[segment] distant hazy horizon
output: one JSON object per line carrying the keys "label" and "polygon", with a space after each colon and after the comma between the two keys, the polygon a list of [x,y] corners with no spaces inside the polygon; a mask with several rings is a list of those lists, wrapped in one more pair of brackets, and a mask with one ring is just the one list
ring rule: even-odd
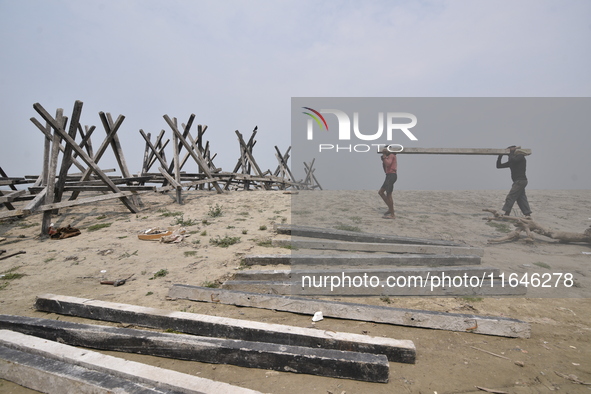
{"label": "distant hazy horizon", "polygon": [[[263,171],[276,169],[275,145],[284,153],[291,144],[291,103],[292,97],[509,98],[591,98],[591,53],[588,49],[591,45],[591,1],[493,0],[374,1],[294,1],[132,0],[123,2],[90,0],[14,1],[0,0],[0,50],[3,55],[0,77],[0,165],[10,177],[41,174],[44,136],[28,119],[39,118],[32,105],[38,102],[52,115],[60,107],[69,117],[75,100],[84,101],[81,124],[98,126],[92,139],[95,150],[106,136],[97,113],[102,111],[126,117],[118,134],[131,173],[140,171],[145,147],[139,129],[156,136],[163,128],[171,136],[164,114],[184,123],[194,112],[196,124],[209,125],[205,137],[216,156],[215,165],[231,172],[241,152],[234,131],[238,130],[247,138],[258,125],[254,156]],[[591,173],[574,167],[591,168],[588,126],[576,131],[557,125],[557,129],[534,132],[541,124],[533,118],[531,132],[524,139],[506,123],[499,138],[477,138],[478,128],[471,137],[448,132],[448,141],[424,133],[417,146],[502,148],[516,143],[532,149],[529,188],[556,189],[591,189]],[[456,189],[509,188],[509,172],[494,169],[495,158],[401,157],[398,189]],[[103,168],[117,168],[113,154],[109,150],[99,164]],[[292,170],[303,175],[303,162],[291,161]],[[318,166],[319,182],[331,182],[330,177]],[[380,177],[379,162],[372,164],[371,176]],[[185,170],[196,171],[196,165],[190,161]],[[558,109],[553,116],[567,121]],[[377,177],[367,187],[379,187]]]}

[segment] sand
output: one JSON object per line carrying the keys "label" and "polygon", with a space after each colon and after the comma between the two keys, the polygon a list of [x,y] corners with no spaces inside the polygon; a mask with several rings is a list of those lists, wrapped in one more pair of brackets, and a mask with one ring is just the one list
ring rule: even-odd
{"label": "sand", "polygon": [[[394,191],[397,220],[380,219],[386,208],[375,191],[323,192],[318,191],[289,195],[279,191],[233,192],[221,195],[206,191],[184,192],[184,205],[175,204],[172,194],[146,194],[141,197],[144,205],[140,214],[132,214],[117,200],[65,209],[53,219],[56,226],[71,225],[80,229],[82,235],[64,240],[39,239],[41,214],[0,223],[0,248],[12,253],[23,249],[27,253],[0,261],[0,274],[9,270],[26,276],[8,281],[0,279],[0,313],[84,322],[90,321],[34,311],[33,305],[37,294],[50,293],[174,310],[378,336],[413,340],[417,348],[417,363],[413,365],[391,363],[390,382],[386,384],[361,382],[215,364],[191,362],[112,352],[105,353],[270,393],[460,393],[480,392],[476,386],[516,393],[537,393],[558,390],[569,393],[590,392],[589,386],[577,384],[556,374],[576,375],[583,382],[591,382],[591,267],[591,246],[579,244],[562,244],[537,235],[535,245],[521,241],[488,245],[487,240],[502,236],[501,228],[486,225],[484,208],[500,208],[507,191],[493,191]],[[248,308],[166,299],[171,284],[212,285],[222,282],[241,268],[240,259],[245,254],[292,253],[288,248],[271,248],[268,241],[277,236],[273,226],[277,223],[296,223],[331,228],[348,226],[366,232],[449,240],[485,249],[482,265],[497,267],[509,274],[569,272],[575,276],[576,297],[558,298],[555,289],[531,289],[527,298],[399,297],[331,298],[340,300],[437,311],[511,317],[532,323],[532,336],[528,339],[516,339],[325,318],[313,324],[310,316]],[[565,231],[582,232],[591,224],[591,190],[561,191],[527,190],[536,221],[548,227]],[[187,236],[181,243],[171,244],[138,240],[137,233],[146,229],[173,225],[180,220],[184,221]],[[0,379],[0,393],[28,393],[32,391]],[[224,249],[209,242],[227,237],[241,239]],[[101,280],[115,280],[131,277],[123,286],[100,285]],[[471,346],[506,356],[508,360],[475,350]],[[91,232],[97,224],[111,225]]]}

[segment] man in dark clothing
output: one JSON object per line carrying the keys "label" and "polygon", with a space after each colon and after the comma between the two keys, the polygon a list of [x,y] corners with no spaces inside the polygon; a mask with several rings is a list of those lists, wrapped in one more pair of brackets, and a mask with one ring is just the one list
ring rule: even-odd
{"label": "man in dark clothing", "polygon": [[527,217],[531,216],[531,211],[525,191],[528,181],[526,175],[526,161],[525,154],[519,150],[519,147],[511,146],[507,148],[510,149],[509,157],[507,162],[501,163],[503,154],[497,157],[496,168],[510,168],[511,172],[511,177],[513,181],[513,185],[506,198],[505,203],[502,209],[508,217],[510,214],[514,204],[516,201],[523,214]]}

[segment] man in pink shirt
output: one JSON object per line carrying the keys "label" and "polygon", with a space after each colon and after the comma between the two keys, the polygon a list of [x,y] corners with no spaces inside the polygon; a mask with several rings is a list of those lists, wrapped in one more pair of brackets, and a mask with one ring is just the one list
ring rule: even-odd
{"label": "man in pink shirt", "polygon": [[386,176],[385,180],[378,193],[388,207],[388,211],[383,216],[384,219],[394,219],[395,217],[392,194],[394,185],[397,179],[397,161],[396,154],[388,150],[388,145],[382,151],[381,159]]}

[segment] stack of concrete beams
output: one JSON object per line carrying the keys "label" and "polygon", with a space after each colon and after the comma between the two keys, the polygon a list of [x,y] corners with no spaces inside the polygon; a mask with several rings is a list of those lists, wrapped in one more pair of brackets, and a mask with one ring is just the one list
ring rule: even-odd
{"label": "stack of concrete beams", "polygon": [[[251,270],[238,272],[221,286],[225,289],[250,292],[275,294],[361,296],[369,295],[390,296],[476,296],[489,295],[500,296],[525,294],[527,288],[500,282],[498,268],[481,266],[481,260],[484,253],[482,249],[443,240],[408,237],[289,225],[277,225],[277,233],[292,235],[291,239],[272,239],[273,246],[286,246],[299,250],[290,254],[246,255],[241,262],[246,266],[289,266],[287,270]],[[379,278],[380,282],[370,286],[340,286],[343,281],[355,278]],[[385,283],[386,278],[405,278],[406,286],[392,286]],[[339,286],[333,286],[338,280]]]}

